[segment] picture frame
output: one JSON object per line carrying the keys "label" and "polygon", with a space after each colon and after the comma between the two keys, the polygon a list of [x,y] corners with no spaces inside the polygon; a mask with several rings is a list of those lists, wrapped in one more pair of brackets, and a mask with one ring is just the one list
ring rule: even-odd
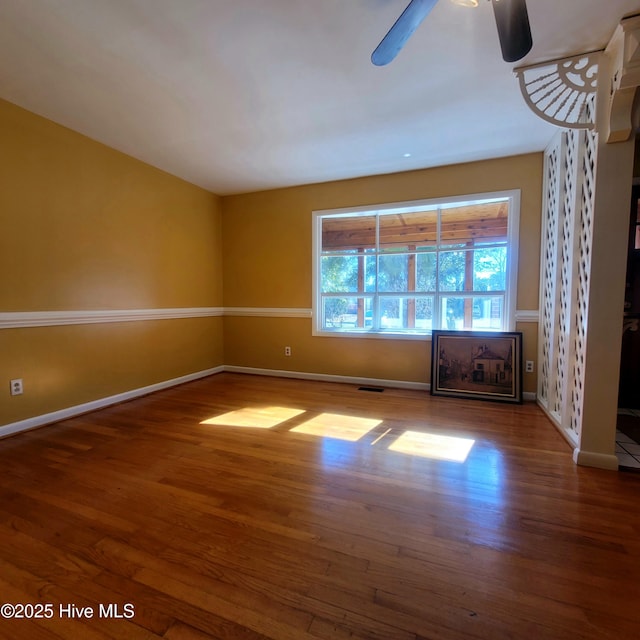
{"label": "picture frame", "polygon": [[522,404],[522,332],[489,332],[433,330],[432,335],[431,366],[431,395],[515,403]]}

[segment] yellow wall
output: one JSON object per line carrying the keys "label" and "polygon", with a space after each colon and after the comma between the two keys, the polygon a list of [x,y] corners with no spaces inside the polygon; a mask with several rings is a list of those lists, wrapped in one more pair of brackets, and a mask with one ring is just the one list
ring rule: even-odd
{"label": "yellow wall", "polygon": [[[25,312],[218,307],[311,308],[311,212],[315,210],[521,188],[522,192],[518,309],[537,309],[542,178],[542,154],[285,189],[221,198],[10,104],[0,100],[0,312]],[[227,316],[30,328],[0,329],[0,425],[8,424],[226,364],[248,367],[415,382],[429,382],[430,341],[313,337],[310,319]],[[535,359],[537,324],[523,324],[525,359]],[[23,378],[26,393],[16,397],[9,396],[9,379]],[[525,391],[535,391],[535,375],[525,375]],[[283,346],[290,345],[294,355],[285,358]]]}
{"label": "yellow wall", "polygon": [[[226,197],[222,199],[223,221],[224,307],[293,308],[310,308],[312,304],[312,211],[382,203],[516,189],[521,189],[520,247],[517,309],[536,310],[538,306],[540,231],[543,155],[536,153],[522,156],[394,174]],[[367,338],[313,337],[310,319],[247,317],[225,317],[225,364],[426,383],[430,375],[430,341]],[[516,328],[524,333],[524,358],[535,360],[537,351],[537,324],[523,323]],[[535,392],[536,374],[525,374],[524,391]],[[292,357],[283,356],[284,345],[292,346]]]}
{"label": "yellow wall", "polygon": [[[219,197],[10,104],[0,100],[0,312],[217,307],[222,306],[221,210]],[[223,361],[223,318],[202,318],[0,330],[0,425],[13,422],[221,365]],[[24,378],[25,395],[9,397],[9,379]]]}

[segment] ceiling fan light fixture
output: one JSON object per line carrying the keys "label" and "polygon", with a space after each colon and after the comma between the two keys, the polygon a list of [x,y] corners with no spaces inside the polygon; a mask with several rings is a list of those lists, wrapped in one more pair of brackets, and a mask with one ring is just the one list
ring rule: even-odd
{"label": "ceiling fan light fixture", "polygon": [[[496,25],[503,58],[507,62],[515,62],[526,56],[531,49],[533,44],[527,8],[526,0],[489,0],[493,7]],[[439,0],[411,0],[403,12],[390,29],[371,55],[371,62],[377,66],[383,66],[391,62],[397,55],[414,32],[437,4]],[[480,0],[451,0],[457,4],[472,7],[478,6]]]}

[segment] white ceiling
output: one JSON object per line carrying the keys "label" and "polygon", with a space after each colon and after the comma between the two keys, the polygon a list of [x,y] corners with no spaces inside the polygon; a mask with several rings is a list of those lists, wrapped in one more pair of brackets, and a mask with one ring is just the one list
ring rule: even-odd
{"label": "white ceiling", "polygon": [[[420,168],[543,150],[555,129],[533,115],[522,100],[512,66],[502,61],[491,5],[484,0],[473,10],[441,0],[392,64],[377,68],[370,63],[370,54],[409,0],[0,0],[0,97],[219,194],[228,194]],[[518,65],[525,65],[605,47],[622,16],[640,12],[640,0],[527,0],[534,43],[532,52]]]}

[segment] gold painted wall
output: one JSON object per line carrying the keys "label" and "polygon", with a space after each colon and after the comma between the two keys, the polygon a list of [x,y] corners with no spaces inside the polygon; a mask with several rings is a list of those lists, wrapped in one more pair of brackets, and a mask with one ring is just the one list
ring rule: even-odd
{"label": "gold painted wall", "polygon": [[[316,210],[519,188],[522,192],[518,301],[518,309],[537,309],[542,178],[542,154],[306,186],[221,198],[10,104],[0,100],[0,312],[20,312],[215,307],[311,308],[311,211]],[[418,382],[429,382],[430,341],[312,337],[310,319],[228,316],[0,330],[0,426],[226,364],[267,369]],[[525,359],[536,359],[537,324],[527,323],[518,326],[525,334]],[[24,379],[25,395],[11,397],[7,390],[10,378]],[[525,375],[525,391],[535,391],[535,375]],[[283,345],[291,345],[294,355],[285,358]]]}
{"label": "gold painted wall", "polygon": [[[543,154],[535,154],[394,174],[226,197],[222,199],[223,223],[224,307],[292,308],[310,308],[312,304],[312,211],[327,209],[516,189],[521,189],[520,243],[517,309],[538,310],[539,265]],[[230,365],[428,383],[430,375],[430,341],[353,338],[313,337],[311,321],[306,319],[247,317],[225,317],[225,364]],[[516,328],[524,333],[524,359],[536,360],[537,351],[537,323],[520,323]],[[536,374],[525,374],[524,390],[533,393],[536,388]],[[284,345],[292,346],[292,357],[283,356]]]}
{"label": "gold painted wall", "polygon": [[[0,105],[0,312],[220,307],[222,303],[221,207],[217,196],[1,100]],[[113,395],[223,364],[223,318],[202,318],[0,330],[0,425]],[[25,395],[11,398],[8,391],[11,378],[24,378]]]}

